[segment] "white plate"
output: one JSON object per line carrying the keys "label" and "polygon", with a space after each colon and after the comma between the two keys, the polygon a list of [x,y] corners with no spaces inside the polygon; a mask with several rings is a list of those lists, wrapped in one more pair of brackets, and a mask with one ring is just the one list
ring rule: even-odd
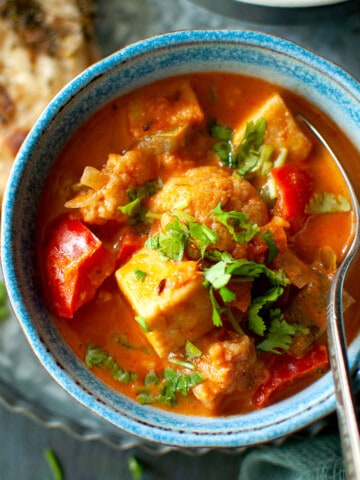
{"label": "white plate", "polygon": [[236,0],[238,3],[242,3],[266,7],[271,7],[294,8],[315,7],[324,6],[328,6],[347,2],[348,0],[240,0],[242,1]]}

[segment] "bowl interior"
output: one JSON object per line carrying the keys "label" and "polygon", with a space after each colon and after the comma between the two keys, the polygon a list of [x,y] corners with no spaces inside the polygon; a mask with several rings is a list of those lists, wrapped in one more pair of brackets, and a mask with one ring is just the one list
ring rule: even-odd
{"label": "bowl interior", "polygon": [[[27,138],[15,162],[4,200],[1,235],[3,271],[13,308],[26,336],[39,360],[59,384],[78,401],[118,427],[149,440],[182,447],[240,447],[270,440],[292,433],[331,412],[335,407],[332,379],[330,373],[295,396],[261,411],[235,417],[203,418],[176,415],[138,404],[111,390],[95,377],[64,343],[42,302],[34,259],[34,234],[38,205],[42,187],[56,156],[77,127],[103,104],[117,96],[158,79],[178,74],[203,71],[226,71],[257,76],[287,87],[306,97],[336,121],[340,128],[351,133],[354,144],[360,151],[360,88],[357,82],[336,66],[289,42],[257,32],[236,30],[232,31],[185,31],[154,37],[128,47],[91,67],[69,84],[49,105]],[[350,368],[355,367],[360,349],[360,337],[356,337],[349,350]]]}

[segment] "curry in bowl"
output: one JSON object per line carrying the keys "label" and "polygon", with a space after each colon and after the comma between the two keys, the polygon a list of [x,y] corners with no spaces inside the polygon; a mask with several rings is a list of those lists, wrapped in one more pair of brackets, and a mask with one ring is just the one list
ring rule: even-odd
{"label": "curry in bowl", "polygon": [[[223,73],[194,73],[162,80],[110,101],[77,130],[55,162],[44,189],[38,219],[38,263],[45,298],[61,335],[92,372],[113,388],[138,402],[180,413],[207,416],[242,413],[263,407],[291,395],[328,371],[326,336],[326,309],[329,284],[353,237],[353,211],[344,180],[325,148],[297,118],[296,106],[306,101],[279,87],[253,77]],[[351,296],[345,296],[344,306],[352,304]]]}

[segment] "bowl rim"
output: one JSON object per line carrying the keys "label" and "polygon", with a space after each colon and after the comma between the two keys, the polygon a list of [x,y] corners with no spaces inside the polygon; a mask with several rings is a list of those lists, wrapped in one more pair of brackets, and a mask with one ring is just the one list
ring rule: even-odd
{"label": "bowl rim", "polygon": [[[120,423],[118,407],[113,404],[112,392],[107,390],[99,380],[92,379],[96,391],[101,393],[100,400],[87,390],[72,375],[55,357],[49,356],[47,347],[38,333],[22,295],[16,253],[13,249],[13,241],[16,234],[13,223],[16,193],[19,189],[32,151],[41,140],[44,130],[62,109],[71,102],[76,92],[81,92],[94,81],[115,67],[164,48],[169,49],[188,45],[195,46],[214,42],[239,44],[252,47],[269,49],[289,58],[295,58],[324,75],[330,76],[360,102],[360,85],[356,80],[339,67],[304,48],[280,37],[252,30],[232,29],[219,30],[185,30],[158,35],[129,45],[91,66],[62,89],[43,112],[23,144],[15,161],[5,193],[1,223],[1,259],[4,276],[13,310],[29,343],[40,362],[55,380],[75,399],[109,422],[128,432],[150,441],[182,447],[236,447],[256,444],[272,440],[288,434],[289,407],[291,398],[266,408],[266,419],[258,429],[254,426],[259,415],[255,412],[242,416],[236,416],[238,423],[236,432],[232,430],[235,417],[222,417],[214,419],[177,415],[173,415],[154,408],[135,405],[135,415],[128,412],[129,405],[135,402],[123,399],[121,405],[123,410]],[[327,373],[317,384],[322,386],[323,390],[318,402],[312,401],[311,396],[307,394],[291,414],[292,422],[291,433],[312,423],[335,409],[335,399],[331,374]],[[359,348],[352,345],[349,350],[352,365],[358,360]],[[83,363],[71,357],[74,368],[84,374]],[[64,354],[72,356],[70,351],[64,346]],[[191,426],[184,428],[183,419]],[[302,404],[306,400],[310,405]]]}

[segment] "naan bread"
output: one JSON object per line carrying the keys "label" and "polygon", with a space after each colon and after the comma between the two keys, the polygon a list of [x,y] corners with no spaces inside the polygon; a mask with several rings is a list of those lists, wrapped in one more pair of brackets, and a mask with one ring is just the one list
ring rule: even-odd
{"label": "naan bread", "polygon": [[0,200],[2,199],[9,172],[19,147],[41,112],[54,95],[69,81],[95,60],[92,21],[93,15],[92,0],[0,0]]}

